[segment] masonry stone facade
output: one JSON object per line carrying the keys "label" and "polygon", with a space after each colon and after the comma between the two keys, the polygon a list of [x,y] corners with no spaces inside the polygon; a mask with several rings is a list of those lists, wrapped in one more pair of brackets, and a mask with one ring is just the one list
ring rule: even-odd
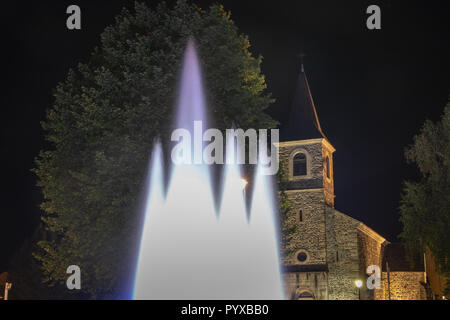
{"label": "masonry stone facade", "polygon": [[[287,175],[287,190],[285,190],[291,209],[284,222],[297,227],[285,249],[290,253],[283,258],[285,290],[285,296],[290,299],[319,299],[342,300],[362,299],[366,300],[387,299],[391,290],[391,299],[425,299],[425,291],[421,282],[424,278],[424,272],[397,271],[391,272],[389,289],[388,289],[386,272],[381,272],[384,251],[389,242],[363,223],[334,209],[334,184],[332,172],[332,155],[335,150],[325,138],[282,142],[278,144],[280,163]],[[367,288],[368,266],[377,266],[381,277],[381,286],[377,288]],[[355,280],[361,280],[363,284],[362,288],[356,288]],[[302,154],[301,161],[296,163],[296,154]],[[295,168],[296,165],[307,166],[300,171]],[[295,172],[303,172],[302,176],[295,176]]]}
{"label": "masonry stone facade", "polygon": [[424,272],[418,272],[404,271],[402,272],[390,272],[389,279],[389,289],[388,286],[387,272],[382,272],[382,289],[376,299],[383,300],[389,300],[389,291],[390,293],[390,300],[426,300],[426,292],[424,287],[422,284],[424,281]]}

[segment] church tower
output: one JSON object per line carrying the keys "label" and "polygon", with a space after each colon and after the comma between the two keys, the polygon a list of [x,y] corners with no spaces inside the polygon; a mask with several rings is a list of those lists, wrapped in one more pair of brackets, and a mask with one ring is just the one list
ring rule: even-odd
{"label": "church tower", "polygon": [[286,222],[291,226],[295,227],[296,231],[285,248],[287,253],[283,260],[286,286],[286,299],[328,299],[328,276],[326,226],[327,213],[334,209],[333,154],[335,150],[324,134],[322,130],[307,78],[302,65],[290,115],[289,121],[282,134],[282,142],[278,144],[279,150],[280,165],[284,170],[287,188],[286,193],[291,206]]}
{"label": "church tower", "polygon": [[[285,192],[291,208],[285,218],[283,227],[294,231],[287,235],[282,263],[285,293],[286,299],[349,300],[358,300],[386,299],[391,291],[395,289],[396,299],[422,299],[425,295],[423,284],[425,275],[423,266],[416,270],[411,270],[402,265],[399,247],[395,246],[363,223],[335,209],[334,202],[333,154],[335,150],[322,130],[307,78],[302,65],[289,120],[278,144],[280,164],[283,169]],[[369,288],[366,281],[369,271],[379,266],[382,285],[378,288]],[[387,280],[386,272],[380,269],[388,259],[392,277]],[[357,281],[364,285],[356,286]],[[397,276],[393,275],[396,268]]]}
{"label": "church tower", "polygon": [[285,156],[287,150],[294,151],[288,159],[280,159],[286,167],[290,183],[290,190],[323,188],[325,201],[330,207],[334,207],[333,154],[335,150],[322,131],[317,112],[306,75],[302,64],[288,124],[283,131],[282,139],[284,142],[280,143],[280,150]]}

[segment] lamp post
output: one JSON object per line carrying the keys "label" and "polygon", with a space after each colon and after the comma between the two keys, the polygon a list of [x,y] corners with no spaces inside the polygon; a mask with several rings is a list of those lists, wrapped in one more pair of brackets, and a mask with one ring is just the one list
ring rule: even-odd
{"label": "lamp post", "polygon": [[358,299],[361,300],[360,291],[361,286],[362,288],[363,283],[362,281],[358,279],[358,280],[355,281],[355,284],[358,289]]}

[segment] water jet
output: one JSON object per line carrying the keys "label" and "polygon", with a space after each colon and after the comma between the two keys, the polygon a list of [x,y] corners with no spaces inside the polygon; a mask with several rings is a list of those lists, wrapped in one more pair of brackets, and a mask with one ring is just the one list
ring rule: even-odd
{"label": "water jet", "polygon": [[[282,299],[283,295],[279,265],[279,252],[275,220],[276,212],[276,192],[271,181],[272,176],[263,175],[264,166],[259,164],[252,201],[250,219],[247,219],[246,209],[242,189],[243,184],[239,165],[233,162],[225,166],[221,206],[216,213],[212,191],[209,165],[201,161],[190,164],[181,162],[172,164],[171,175],[168,179],[168,190],[164,192],[162,156],[161,144],[155,145],[150,164],[150,174],[139,255],[137,263],[134,291],[134,299]],[[206,125],[205,106],[200,66],[193,41],[190,40],[185,51],[178,104],[176,126],[194,133],[194,121],[202,121]],[[202,159],[203,141],[199,141],[194,148],[194,159]]]}

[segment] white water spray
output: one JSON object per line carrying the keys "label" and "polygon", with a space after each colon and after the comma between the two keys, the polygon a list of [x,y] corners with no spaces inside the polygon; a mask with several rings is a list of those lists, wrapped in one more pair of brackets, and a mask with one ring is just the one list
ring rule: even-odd
{"label": "white water spray", "polygon": [[[164,200],[162,156],[161,146],[157,143],[151,161],[151,176],[149,186],[143,231],[136,273],[134,299],[283,299],[279,266],[278,245],[275,225],[276,201],[276,193],[268,176],[257,174],[251,209],[250,221],[247,220],[242,184],[242,178],[238,166],[231,164],[226,165],[221,206],[218,217],[215,211],[208,164],[195,165],[179,164],[173,167],[166,198]],[[200,69],[193,42],[189,41],[185,54],[178,107],[177,127],[193,130],[193,121],[206,121]],[[201,156],[202,146],[194,146],[193,157]]]}

